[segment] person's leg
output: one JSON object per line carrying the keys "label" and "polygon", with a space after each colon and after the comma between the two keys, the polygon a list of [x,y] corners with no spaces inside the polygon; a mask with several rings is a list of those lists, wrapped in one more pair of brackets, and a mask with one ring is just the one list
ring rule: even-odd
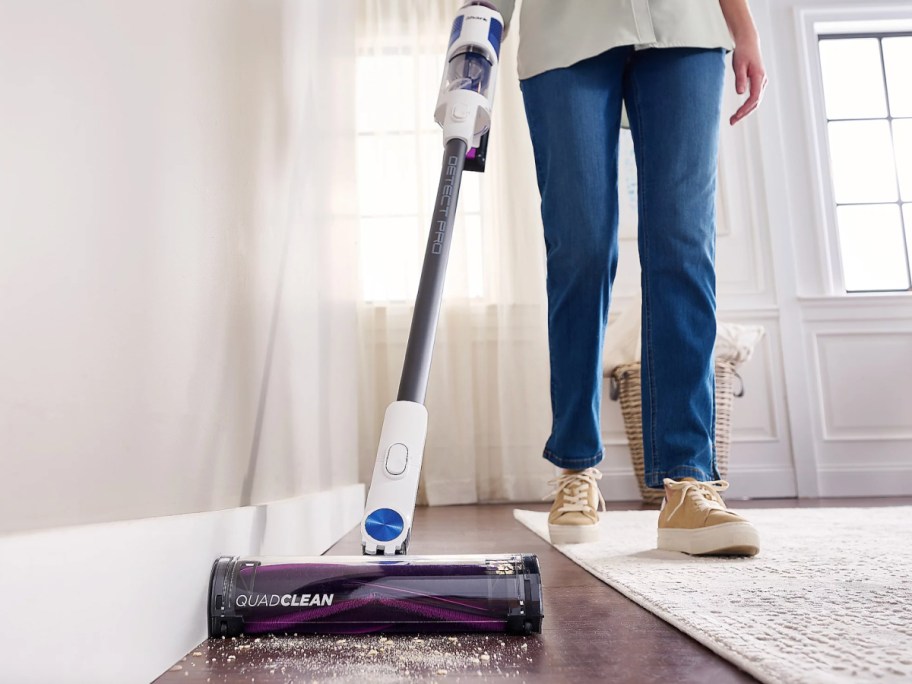
{"label": "person's leg", "polygon": [[548,323],[551,372],[552,431],[544,450],[544,457],[561,468],[582,470],[597,465],[603,457],[599,419],[602,377],[601,356],[611,290],[617,267],[617,155],[622,96],[624,66],[633,48],[618,48],[566,68],[552,70],[520,82],[533,145],[541,200],[547,258]]}
{"label": "person's leg", "polygon": [[715,299],[715,193],[722,86],[724,79],[724,54],[722,50],[673,48],[644,50],[635,54],[625,78],[625,98],[636,152],[639,192],[639,244],[642,273],[642,400],[646,485],[665,488],[665,504],[659,514],[657,548],[694,554],[751,556],[759,552],[759,535],[750,522],[727,508],[720,494],[729,486],[720,480],[715,461],[714,348],[716,332]]}
{"label": "person's leg", "polygon": [[662,488],[664,478],[693,478],[699,481],[718,480],[714,448],[714,367],[713,354],[716,332],[715,259],[715,202],[719,130],[725,63],[722,49],[654,48],[635,52],[625,76],[625,100],[634,142],[638,174],[639,208],[639,242],[642,295],[642,402],[646,486]]}

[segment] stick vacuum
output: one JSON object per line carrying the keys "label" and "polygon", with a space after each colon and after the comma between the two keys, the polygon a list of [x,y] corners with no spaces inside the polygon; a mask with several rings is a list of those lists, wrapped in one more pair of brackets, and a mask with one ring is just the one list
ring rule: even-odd
{"label": "stick vacuum", "polygon": [[443,128],[444,154],[435,206],[397,398],[386,410],[372,480],[361,525],[362,556],[301,558],[223,557],[216,561],[211,572],[208,607],[210,636],[276,633],[299,634],[350,634],[380,632],[457,632],[476,631],[526,634],[540,632],[543,614],[540,570],[537,557],[529,554],[442,556],[407,556],[427,427],[427,412],[424,403],[462,172],[466,170],[483,171],[503,24],[501,16],[490,3],[474,0],[460,9],[453,24],[435,118]]}
{"label": "stick vacuum", "polygon": [[459,10],[453,24],[435,116],[443,131],[444,149],[442,167],[430,230],[405,356],[397,399],[386,408],[373,474],[361,527],[363,553],[371,555],[407,554],[427,430],[428,415],[424,403],[462,173],[466,166],[469,151],[469,168],[483,171],[503,26],[500,14],[489,3],[471,2]]}

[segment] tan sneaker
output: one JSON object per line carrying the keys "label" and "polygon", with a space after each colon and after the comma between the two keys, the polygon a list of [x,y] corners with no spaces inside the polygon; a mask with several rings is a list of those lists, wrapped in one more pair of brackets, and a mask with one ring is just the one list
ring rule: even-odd
{"label": "tan sneaker", "polygon": [[694,555],[724,555],[753,556],[759,552],[759,536],[753,525],[741,516],[727,509],[719,493],[728,489],[729,485],[726,481],[699,482],[691,478],[683,478],[680,482],[666,477],[665,482],[665,498],[658,522],[658,549],[676,551]]}
{"label": "tan sneaker", "polygon": [[549,496],[555,497],[548,519],[551,544],[577,543],[597,541],[599,537],[599,521],[598,510],[606,505],[596,482],[603,476],[594,466],[581,471],[569,472],[548,483],[556,488]]}

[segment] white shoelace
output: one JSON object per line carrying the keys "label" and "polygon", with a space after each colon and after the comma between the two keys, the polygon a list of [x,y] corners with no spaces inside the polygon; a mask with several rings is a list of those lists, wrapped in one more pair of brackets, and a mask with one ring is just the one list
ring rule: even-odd
{"label": "white shoelace", "polygon": [[577,473],[567,473],[547,483],[554,487],[554,491],[542,498],[546,499],[556,497],[559,492],[564,491],[564,504],[558,509],[558,513],[569,512],[583,512],[591,509],[589,502],[589,491],[591,486],[597,494],[598,504],[596,511],[605,508],[605,501],[596,482],[602,478],[602,473],[593,466]]}
{"label": "white shoelace", "polygon": [[673,491],[681,491],[682,494],[678,503],[668,516],[669,520],[677,512],[690,494],[699,511],[721,510],[733,515],[737,515],[726,507],[719,493],[726,491],[729,487],[729,482],[722,480],[701,482],[691,481],[677,481],[667,478],[663,480],[666,489]]}

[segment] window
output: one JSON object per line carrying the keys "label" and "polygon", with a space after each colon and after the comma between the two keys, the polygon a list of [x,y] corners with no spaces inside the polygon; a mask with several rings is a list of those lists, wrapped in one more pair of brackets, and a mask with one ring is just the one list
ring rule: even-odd
{"label": "window", "polygon": [[[360,52],[357,58],[357,145],[360,252],[362,299],[369,301],[412,301],[416,295],[436,194],[443,152],[442,133],[433,116],[444,60],[438,40],[425,51],[419,46],[373,46]],[[444,296],[477,298],[484,295],[483,240],[480,174],[467,172],[463,175],[450,258],[450,272]],[[454,270],[461,270],[461,277],[455,278]]]}
{"label": "window", "polygon": [[910,267],[912,236],[912,78],[908,75],[912,61],[912,33],[870,33],[818,35],[818,44],[822,76],[835,213],[845,288],[848,292],[873,292],[906,291],[911,290]]}

